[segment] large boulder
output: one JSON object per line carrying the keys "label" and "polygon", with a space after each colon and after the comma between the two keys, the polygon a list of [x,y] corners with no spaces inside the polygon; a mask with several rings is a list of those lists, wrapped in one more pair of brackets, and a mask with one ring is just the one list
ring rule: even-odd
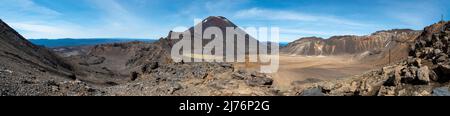
{"label": "large boulder", "polygon": [[430,81],[430,71],[428,67],[426,66],[424,66],[420,68],[419,69],[417,73],[417,80],[420,82],[418,83],[424,84],[428,84]]}
{"label": "large boulder", "polygon": [[446,64],[447,65],[439,65],[435,70],[437,74],[438,78],[438,79],[440,82],[444,82],[444,83],[449,81],[450,79],[450,65]]}
{"label": "large boulder", "polygon": [[246,82],[249,86],[261,86],[268,85],[272,85],[273,81],[273,79],[265,77],[254,77],[247,79]]}
{"label": "large boulder", "polygon": [[401,76],[403,71],[401,70],[405,69],[405,66],[397,66],[395,69],[394,77],[395,75],[394,80],[394,85],[396,85],[400,84],[402,76]]}
{"label": "large boulder", "polygon": [[142,72],[146,72],[157,69],[159,67],[159,63],[157,62],[153,62],[146,64],[142,66],[141,70]]}
{"label": "large boulder", "polygon": [[262,73],[254,72],[250,73],[246,71],[242,70],[238,70],[238,71],[233,72],[231,76],[232,76],[233,79],[242,80],[244,80],[247,85],[252,86],[261,86],[272,85],[273,81],[273,79],[267,75]]}
{"label": "large boulder", "polygon": [[238,70],[238,71],[233,72],[232,77],[234,79],[242,80],[246,79],[247,75],[245,71]]}

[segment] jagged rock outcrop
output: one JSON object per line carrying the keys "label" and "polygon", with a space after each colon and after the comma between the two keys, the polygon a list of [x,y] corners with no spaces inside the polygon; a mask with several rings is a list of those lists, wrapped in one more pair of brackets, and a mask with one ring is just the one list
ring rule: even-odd
{"label": "jagged rock outcrop", "polygon": [[[268,75],[255,73],[255,75],[244,71],[235,71],[232,67],[219,63],[187,63],[183,64],[177,63],[171,63],[169,64],[165,64],[159,65],[153,69],[150,68],[143,73],[139,72],[140,76],[135,81],[105,88],[105,90],[112,95],[140,95],[163,96],[180,96],[178,95],[187,96],[238,96],[242,95],[249,96],[255,96],[278,95],[277,91],[271,86],[272,79]],[[238,74],[243,74],[241,80],[231,75]]]}
{"label": "jagged rock outcrop", "polygon": [[[431,78],[432,80],[442,82],[446,82],[450,80],[450,61],[449,57],[450,51],[450,40],[449,42],[450,34],[450,23],[446,22],[441,22],[434,25],[430,26],[426,28],[424,33],[420,36],[418,40],[412,48],[410,55],[411,60],[421,60],[421,62],[415,64],[419,67],[426,67],[430,68],[432,76],[437,76],[437,78]],[[411,67],[410,63],[407,65]]]}
{"label": "jagged rock outcrop", "polygon": [[448,55],[450,52],[448,52],[449,44],[448,38],[450,37],[450,23],[446,22],[439,22],[439,23],[426,27],[423,33],[419,36],[414,45],[411,45],[411,48],[409,54],[410,55],[407,60],[401,63],[396,65],[395,71],[391,73],[390,79],[385,82],[387,83],[391,83],[390,86],[396,86],[402,84],[425,85],[430,85],[434,83],[446,83],[450,80],[448,72],[448,65],[450,64],[450,60]]}

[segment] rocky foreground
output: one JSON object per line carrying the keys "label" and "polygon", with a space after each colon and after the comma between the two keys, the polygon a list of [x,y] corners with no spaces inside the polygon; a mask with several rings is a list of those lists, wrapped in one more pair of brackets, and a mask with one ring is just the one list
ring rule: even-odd
{"label": "rocky foreground", "polygon": [[[413,41],[414,45],[409,48],[408,58],[399,63],[348,78],[330,81],[312,80],[292,83],[292,89],[285,91],[278,90],[273,84],[274,80],[269,75],[243,69],[236,69],[235,64],[223,63],[197,63],[173,62],[170,58],[170,51],[174,41],[163,37],[159,41],[152,43],[135,42],[114,44],[108,44],[82,48],[81,52],[76,52],[71,51],[57,55],[45,48],[33,45],[6,24],[0,21],[0,45],[0,96],[7,96],[128,96],[132,95],[157,96],[268,96],[287,95],[316,96],[412,96],[449,95],[450,60],[448,55],[450,51],[450,22],[440,22],[428,27]],[[208,17],[217,19],[213,21],[224,22],[229,21],[219,17]]]}

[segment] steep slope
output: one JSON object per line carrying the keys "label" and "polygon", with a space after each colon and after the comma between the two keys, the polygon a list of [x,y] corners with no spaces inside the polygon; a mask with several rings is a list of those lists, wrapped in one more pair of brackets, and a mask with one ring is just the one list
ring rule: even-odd
{"label": "steep slope", "polygon": [[76,77],[72,72],[72,67],[63,60],[50,51],[45,48],[38,46],[32,44],[4,22],[0,20],[0,96],[20,96],[27,95],[25,96],[46,95],[93,95],[99,92],[99,91],[89,87],[83,82],[75,81]]}
{"label": "steep slope", "polygon": [[[67,74],[70,70],[70,66],[63,62],[64,61],[47,49],[39,46],[34,45],[27,40],[10,27],[7,24],[0,20],[0,52],[1,58],[14,60],[14,63],[25,63],[30,64],[34,66],[39,67],[45,70],[53,71],[55,73]],[[4,61],[11,61],[9,60],[1,60]]]}
{"label": "steep slope", "polygon": [[194,31],[196,28],[201,26],[203,31],[210,27],[217,27],[221,29],[223,32],[228,27],[232,27],[234,28],[239,27],[232,22],[226,18],[222,16],[210,16],[200,22],[196,25],[195,25],[187,30],[185,31],[191,31],[189,32],[194,33]]}
{"label": "steep slope", "polygon": [[[213,27],[217,27],[222,33],[222,38],[223,40],[219,43],[223,44],[223,52],[225,56],[227,52],[227,45],[231,45],[234,46],[234,50],[235,56],[237,56],[238,50],[238,48],[244,47],[245,49],[245,54],[247,55],[251,53],[250,50],[257,50],[260,45],[268,46],[272,45],[267,43],[266,43],[258,41],[258,40],[251,36],[241,28],[236,25],[231,21],[224,17],[220,16],[210,16],[200,22],[187,30],[183,32],[170,32],[168,37],[166,38],[171,38],[172,33],[173,35],[184,33],[190,33],[192,41],[192,43],[194,43],[194,41],[198,41],[198,39],[202,39],[201,41],[203,45],[204,46],[200,46],[191,43],[193,51],[200,51],[204,50],[207,46],[205,45],[217,39],[216,35],[212,35],[209,37],[210,35],[203,35],[208,28]],[[228,41],[226,40],[231,38],[227,38],[227,28],[231,28],[237,30],[234,34],[234,36],[231,44],[227,42]],[[177,40],[169,40],[171,41],[175,41],[175,43],[181,40],[179,39]],[[254,43],[257,45],[253,46],[249,46],[253,44],[249,43]],[[212,51],[212,54],[215,55],[215,51]],[[206,39],[209,38],[211,39]],[[274,44],[277,45],[279,44]],[[269,48],[270,51],[270,46]]]}
{"label": "steep slope", "polygon": [[411,44],[414,44],[418,36],[422,33],[421,31],[401,30],[394,31],[390,30],[392,31],[381,31],[376,33],[384,33],[385,36],[378,36],[381,38],[385,37],[390,39],[387,42],[383,47],[375,49],[376,50],[371,50],[364,52],[358,56],[361,61],[375,65],[377,67],[389,65],[396,63],[403,60],[407,59],[409,51],[410,51]]}

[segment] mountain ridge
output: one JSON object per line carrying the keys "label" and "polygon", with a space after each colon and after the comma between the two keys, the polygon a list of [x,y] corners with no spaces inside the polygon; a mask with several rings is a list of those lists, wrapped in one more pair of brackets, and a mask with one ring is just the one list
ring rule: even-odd
{"label": "mountain ridge", "polygon": [[391,30],[384,30],[375,32],[369,35],[361,36],[351,35],[347,35],[333,36],[326,39],[318,37],[307,37],[301,38],[290,43],[285,47],[282,48],[282,53],[297,55],[315,56],[320,55],[337,55],[356,54],[374,50],[381,49],[385,48],[391,39],[397,43],[402,42],[410,42],[414,41],[417,36],[419,35],[420,31],[413,30],[407,29],[395,29]]}
{"label": "mountain ridge", "polygon": [[113,38],[96,38],[98,39],[92,38],[84,38],[80,39],[74,38],[63,38],[61,39],[28,39],[28,41],[29,41],[36,45],[44,46],[49,48],[62,47],[67,47],[86,46],[91,46],[100,44],[117,43],[122,43],[135,41],[150,42],[158,41],[155,39],[135,39],[129,38],[125,39]]}

